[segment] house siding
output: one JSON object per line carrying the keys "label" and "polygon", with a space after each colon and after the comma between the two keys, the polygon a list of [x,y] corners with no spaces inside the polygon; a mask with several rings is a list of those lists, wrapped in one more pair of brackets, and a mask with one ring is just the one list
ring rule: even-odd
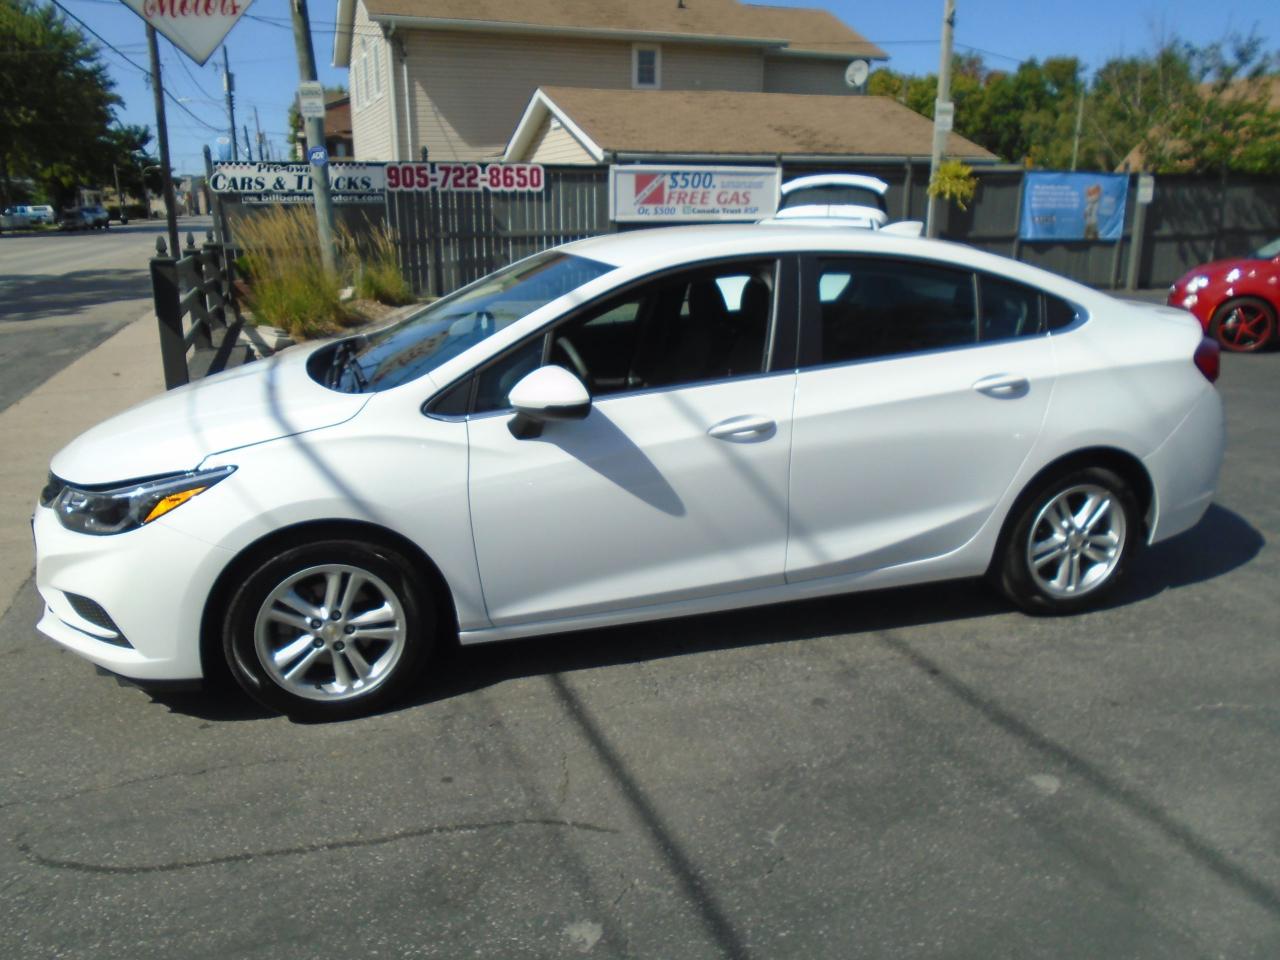
{"label": "house siding", "polygon": [[[351,95],[352,140],[355,158],[359,160],[377,161],[393,159],[391,129],[391,105],[395,95],[393,61],[391,45],[381,38],[379,27],[370,21],[363,3],[358,3],[355,11],[351,69],[348,78],[348,85]],[[356,95],[357,71],[361,71],[362,42],[369,57],[370,82],[368,90],[364,89],[362,78],[358,101]],[[374,97],[373,71],[376,64],[382,71],[381,95]],[[376,56],[373,51],[376,46],[379,50]]]}
{"label": "house siding", "polygon": [[547,164],[596,165],[596,160],[566,128],[553,124],[553,118],[548,117],[531,144],[527,154],[529,162]]}
{"label": "house siding", "polygon": [[832,95],[852,95],[856,92],[845,83],[844,74],[848,64],[844,61],[821,60],[802,58],[765,58],[763,68],[763,91],[770,93],[819,94]]}
{"label": "house siding", "polygon": [[[503,151],[534,91],[541,86],[566,86],[617,89],[631,89],[632,44],[628,42],[414,30],[404,32],[414,108],[411,154],[416,157],[424,143],[435,160],[474,160],[497,156]],[[662,43],[661,89],[724,89],[757,92],[763,88],[764,62],[759,52]]]}
{"label": "house siding", "polygon": [[661,88],[668,90],[727,90],[747,92],[761,92],[764,88],[764,59],[759,50],[664,44],[662,49]]}

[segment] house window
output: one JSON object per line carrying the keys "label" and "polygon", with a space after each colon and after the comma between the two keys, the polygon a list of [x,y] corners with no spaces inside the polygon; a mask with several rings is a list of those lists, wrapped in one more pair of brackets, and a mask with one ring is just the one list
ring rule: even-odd
{"label": "house window", "polygon": [[657,46],[643,45],[633,45],[633,54],[632,87],[638,89],[658,89],[661,85],[661,48]]}
{"label": "house window", "polygon": [[373,49],[373,91],[375,99],[382,95],[382,69],[381,44],[375,42]]}

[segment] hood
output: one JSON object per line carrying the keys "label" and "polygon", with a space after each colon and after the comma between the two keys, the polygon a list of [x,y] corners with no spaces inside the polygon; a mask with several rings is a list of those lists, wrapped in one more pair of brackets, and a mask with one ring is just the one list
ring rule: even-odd
{"label": "hood", "polygon": [[156,396],[92,428],[56,454],[50,467],[58,477],[75,484],[104,484],[196,468],[207,456],[340,423],[353,417],[368,401],[371,394],[346,394],[327,389],[311,379],[305,363],[315,349],[295,348]]}
{"label": "hood", "polygon": [[1181,276],[1173,285],[1179,287],[1184,286],[1192,279],[1198,276],[1205,276],[1211,281],[1215,280],[1234,269],[1246,270],[1254,268],[1267,262],[1250,257],[1239,257],[1214,261],[1198,265]]}

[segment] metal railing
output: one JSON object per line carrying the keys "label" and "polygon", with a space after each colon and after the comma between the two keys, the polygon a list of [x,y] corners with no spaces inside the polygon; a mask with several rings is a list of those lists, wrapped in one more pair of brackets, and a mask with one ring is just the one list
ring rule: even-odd
{"label": "metal railing", "polygon": [[[193,235],[189,232],[180,259],[171,258],[163,237],[156,241],[157,254],[150,262],[155,311],[159,326],[162,361],[166,390],[191,382],[194,366],[204,366],[203,374],[212,373],[224,368],[237,339],[242,320],[234,289],[235,273],[233,252],[227,245],[216,243],[210,231],[204,243],[197,248]],[[207,364],[196,363],[196,358],[206,358]]]}

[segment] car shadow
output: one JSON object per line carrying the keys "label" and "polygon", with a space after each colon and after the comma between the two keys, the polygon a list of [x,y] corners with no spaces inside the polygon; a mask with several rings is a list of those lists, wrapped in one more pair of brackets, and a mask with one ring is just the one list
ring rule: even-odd
{"label": "car shadow", "polygon": [[[551,635],[539,638],[446,649],[428,681],[416,694],[387,708],[392,712],[456,697],[515,679],[699,654],[719,650],[840,635],[873,634],[924,625],[1010,613],[1009,603],[980,580],[958,580],[918,586],[855,593],[653,622]],[[1125,585],[1103,608],[1114,609],[1157,597],[1163,593],[1224,576],[1251,561],[1264,546],[1264,538],[1247,520],[1229,509],[1214,504],[1194,529],[1149,549],[1135,562]],[[220,684],[208,690],[146,690],[153,700],[171,710],[209,720],[257,720],[272,716],[236,690]]]}

